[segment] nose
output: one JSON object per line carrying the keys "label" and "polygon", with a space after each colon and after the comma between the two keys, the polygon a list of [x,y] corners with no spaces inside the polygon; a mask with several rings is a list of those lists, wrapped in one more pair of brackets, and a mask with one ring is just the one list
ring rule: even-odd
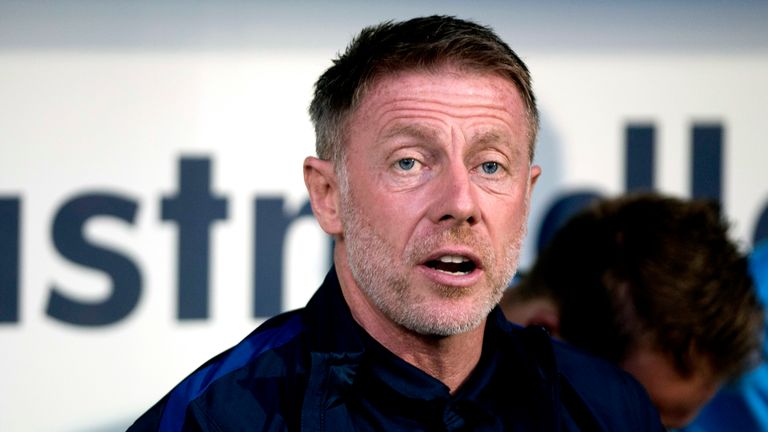
{"label": "nose", "polygon": [[476,225],[480,220],[480,209],[478,203],[477,191],[472,182],[471,174],[463,163],[453,163],[440,174],[440,181],[436,182],[435,187],[432,216],[435,223],[448,223],[459,225],[466,223],[470,225]]}

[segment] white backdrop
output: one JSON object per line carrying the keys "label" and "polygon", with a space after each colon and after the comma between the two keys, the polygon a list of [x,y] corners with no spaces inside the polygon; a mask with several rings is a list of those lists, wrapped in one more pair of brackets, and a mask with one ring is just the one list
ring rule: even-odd
{"label": "white backdrop", "polygon": [[[543,120],[537,159],[545,171],[535,195],[523,267],[535,256],[534,240],[546,212],[558,195],[586,189],[609,195],[624,192],[625,128],[631,124],[651,124],[656,131],[655,188],[679,196],[691,195],[691,129],[701,123],[723,128],[722,198],[736,237],[748,251],[768,201],[768,151],[764,126],[768,110],[768,6],[757,2],[682,1],[678,2],[494,2],[406,2],[394,6],[339,2],[323,5],[306,2],[267,3],[230,1],[211,4],[176,2],[0,2],[0,201],[18,203],[18,246],[0,246],[0,263],[18,255],[18,278],[0,289],[0,302],[17,304],[18,316],[0,322],[0,431],[120,431],[200,363],[244,337],[261,319],[253,316],[255,200],[273,197],[285,199],[287,213],[296,213],[306,200],[301,173],[302,159],[313,152],[313,135],[306,111],[314,81],[360,27],[387,19],[435,13],[454,14],[493,26],[525,60],[532,71]],[[134,204],[133,220],[94,216],[85,226],[86,241],[114,251],[132,262],[140,274],[139,300],[129,313],[111,324],[88,326],[64,322],[46,311],[52,291],[81,302],[102,300],[113,294],[109,274],[74,262],[56,249],[52,228],[59,210],[77,195],[103,193]],[[210,311],[207,319],[181,320],[176,316],[178,225],[162,218],[162,199],[178,194],[182,158],[200,158],[210,161],[210,194],[227,199],[227,216],[210,225]],[[285,241],[283,310],[302,306],[327,271],[326,239],[309,217],[290,225]]]}

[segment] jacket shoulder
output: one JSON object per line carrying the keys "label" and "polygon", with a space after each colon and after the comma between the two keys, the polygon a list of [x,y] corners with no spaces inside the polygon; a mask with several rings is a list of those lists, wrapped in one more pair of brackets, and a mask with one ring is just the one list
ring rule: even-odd
{"label": "jacket shoulder", "polygon": [[280,397],[287,392],[294,392],[301,387],[308,358],[304,335],[306,328],[299,310],[279,315],[265,322],[235,346],[212,358],[189,375],[137,420],[128,430],[161,430],[165,431],[237,429],[246,424],[264,426],[259,430],[283,429],[287,420],[293,421],[291,417],[292,404],[301,401],[300,397]]}

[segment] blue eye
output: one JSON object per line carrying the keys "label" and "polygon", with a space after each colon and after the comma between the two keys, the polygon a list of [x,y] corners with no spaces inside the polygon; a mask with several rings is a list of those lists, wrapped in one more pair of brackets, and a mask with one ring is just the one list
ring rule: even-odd
{"label": "blue eye", "polygon": [[485,162],[481,164],[483,172],[487,174],[493,174],[497,172],[499,168],[499,164],[496,162]]}
{"label": "blue eye", "polygon": [[416,162],[414,159],[410,158],[405,158],[407,159],[402,159],[397,162],[399,168],[403,170],[410,170],[414,167]]}

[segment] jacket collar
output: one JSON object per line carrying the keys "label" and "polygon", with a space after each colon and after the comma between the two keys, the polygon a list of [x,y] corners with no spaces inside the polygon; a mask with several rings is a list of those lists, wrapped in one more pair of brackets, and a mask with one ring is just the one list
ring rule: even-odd
{"label": "jacket collar", "polygon": [[[365,353],[365,345],[362,335],[364,331],[354,319],[342,293],[335,267],[332,267],[320,287],[307,304],[305,311],[311,354],[311,371],[302,411],[302,430],[338,430],[352,427],[347,405],[343,401],[345,390],[354,383]],[[484,349],[500,350],[505,353],[506,359],[515,358],[522,367],[522,374],[533,380],[534,395],[544,403],[535,416],[558,429],[561,421],[558,412],[559,399],[557,367],[548,335],[537,329],[523,329],[508,322],[498,306],[488,316],[485,338],[492,336],[493,343],[484,343]]]}
{"label": "jacket collar", "polygon": [[350,310],[343,296],[336,271],[335,266],[329,271],[320,287],[312,297],[305,308],[305,312],[309,326],[310,346],[311,352],[343,354],[361,354],[365,349],[359,333],[364,331],[353,318]]}

